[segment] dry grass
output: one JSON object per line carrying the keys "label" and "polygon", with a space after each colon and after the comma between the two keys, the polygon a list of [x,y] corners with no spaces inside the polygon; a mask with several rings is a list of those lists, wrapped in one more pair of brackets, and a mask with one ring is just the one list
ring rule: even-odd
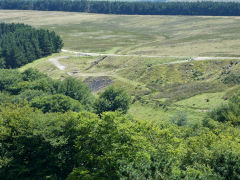
{"label": "dry grass", "polygon": [[35,26],[54,30],[60,34],[64,40],[66,49],[72,49],[89,52],[99,52],[125,54],[154,55],[179,56],[240,56],[240,25],[239,23],[240,17],[235,17],[181,16],[167,16],[115,15],[91,14],[82,13],[62,12],[25,11],[14,11],[0,10],[0,21],[11,22],[21,22]]}

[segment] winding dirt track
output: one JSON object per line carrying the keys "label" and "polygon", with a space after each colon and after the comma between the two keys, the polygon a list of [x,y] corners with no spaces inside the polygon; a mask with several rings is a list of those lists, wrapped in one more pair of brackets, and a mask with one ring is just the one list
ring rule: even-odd
{"label": "winding dirt track", "polygon": [[[158,58],[158,57],[160,58],[164,57],[177,58],[186,58],[186,56],[162,56],[146,55],[128,55],[112,54],[108,54],[94,53],[90,53],[80,52],[68,50],[62,49],[62,52],[67,52],[75,54],[79,56],[105,56],[122,57],[149,57],[149,58],[153,57]],[[240,57],[193,57],[191,58],[187,60],[191,60],[190,59],[193,60],[206,60],[223,59],[240,59]]]}
{"label": "winding dirt track", "polygon": [[[62,56],[51,58],[48,60],[52,63],[59,69],[61,70],[65,70],[67,68],[58,61],[61,59],[65,59],[70,57],[83,56],[105,56],[122,57],[150,57],[156,58],[161,57],[161,58],[165,57],[180,58],[185,58],[187,59],[180,61],[176,61],[167,63],[163,63],[166,65],[167,64],[174,64],[187,62],[192,61],[210,60],[215,60],[220,59],[218,60],[228,59],[237,60],[235,59],[240,59],[240,58],[236,57],[197,57],[187,58],[183,56],[160,56],[142,55],[128,55],[110,54],[93,53],[89,53],[73,51],[62,49],[62,52],[66,52],[71,53],[76,55],[68,56]],[[66,73],[69,75],[72,73]]]}
{"label": "winding dirt track", "polygon": [[58,57],[50,58],[49,61],[54,64],[57,68],[61,70],[65,70],[66,67],[59,62],[60,59],[64,59],[70,57],[68,56],[60,56]]}

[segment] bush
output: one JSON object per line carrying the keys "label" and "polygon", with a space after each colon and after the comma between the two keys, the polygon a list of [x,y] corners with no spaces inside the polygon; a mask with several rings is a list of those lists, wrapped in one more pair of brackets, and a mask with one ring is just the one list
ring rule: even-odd
{"label": "bush", "polygon": [[4,90],[6,91],[12,86],[16,84],[21,81],[22,81],[22,77],[20,73],[18,71],[14,70],[0,69],[0,91]]}
{"label": "bush", "polygon": [[4,58],[0,58],[0,69],[5,69],[6,68],[6,64]]}
{"label": "bush", "polygon": [[32,82],[29,86],[29,89],[36,90],[45,91],[43,92],[54,94],[56,93],[55,81],[50,78],[41,78],[43,79],[36,80]]}
{"label": "bush", "polygon": [[8,93],[4,93],[0,92],[0,105],[3,105],[11,102],[11,98],[12,98]]}
{"label": "bush", "polygon": [[16,95],[22,92],[23,91],[27,90],[29,88],[30,82],[26,81],[21,81],[9,87],[8,90],[11,94]]}
{"label": "bush", "polygon": [[230,98],[228,104],[224,105],[222,105],[216,109],[210,112],[210,117],[215,120],[221,122],[229,122],[234,125],[240,125],[240,94],[237,94]]}
{"label": "bush", "polygon": [[44,74],[38,71],[37,69],[30,68],[26,70],[22,73],[22,77],[24,81],[33,81],[43,78],[47,78],[47,75]]}
{"label": "bush", "polygon": [[95,109],[97,114],[101,114],[102,112],[111,111],[120,111],[124,113],[125,113],[128,111],[130,103],[130,98],[128,94],[122,89],[111,86],[110,86],[101,94],[100,94],[99,98],[95,103]]}
{"label": "bush", "polygon": [[73,111],[78,112],[82,110],[83,110],[83,108],[80,102],[64,95],[58,94],[54,94],[56,95],[50,95],[43,98],[39,97],[36,98],[31,101],[31,106],[42,110],[44,113],[51,112],[66,112],[70,110]]}
{"label": "bush", "polygon": [[224,77],[223,82],[226,84],[231,84],[232,85],[236,84],[240,84],[240,73],[238,72],[230,72],[230,73],[225,76],[227,77]]}
{"label": "bush", "polygon": [[18,103],[22,102],[26,100],[26,101],[30,101],[35,98],[38,97],[43,97],[48,95],[50,95],[40,90],[33,90],[29,89],[27,90],[22,92],[18,95],[13,98],[12,102],[16,102]]}
{"label": "bush", "polygon": [[170,120],[171,122],[179,126],[184,126],[188,124],[188,117],[186,113],[182,112],[177,112]]}
{"label": "bush", "polygon": [[70,77],[71,78],[67,78],[60,83],[58,89],[57,87],[57,92],[61,94],[63,94],[72,98],[79,101],[82,105],[86,106],[86,107],[88,110],[91,109],[91,108],[94,98],[90,91],[90,90],[87,85],[86,85],[82,82],[78,80],[74,79]]}

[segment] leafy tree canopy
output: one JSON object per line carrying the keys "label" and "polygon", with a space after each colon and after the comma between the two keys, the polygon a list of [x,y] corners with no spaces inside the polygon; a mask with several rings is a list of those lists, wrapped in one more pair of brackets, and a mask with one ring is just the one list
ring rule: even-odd
{"label": "leafy tree canopy", "polygon": [[102,112],[111,111],[120,111],[124,113],[126,113],[129,108],[130,102],[130,98],[129,96],[123,89],[114,87],[115,86],[110,86],[101,94],[100,95],[98,100],[96,101],[95,106],[96,112],[97,114],[101,114]]}

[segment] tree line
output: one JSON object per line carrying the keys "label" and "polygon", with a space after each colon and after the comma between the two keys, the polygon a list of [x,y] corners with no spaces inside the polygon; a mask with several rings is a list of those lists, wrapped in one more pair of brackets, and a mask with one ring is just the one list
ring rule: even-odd
{"label": "tree line", "polygon": [[22,24],[17,24],[11,23],[13,24],[0,23],[0,68],[16,68],[40,58],[60,51],[63,46],[63,43],[60,37],[54,32],[46,30],[40,29],[36,29],[30,26]]}
{"label": "tree line", "polygon": [[240,94],[234,95],[227,103],[212,111],[200,122],[190,123],[190,119],[184,113],[176,114],[168,120],[163,121],[141,120],[135,119],[127,113],[131,99],[124,90],[114,87],[109,87],[96,98],[91,93],[86,85],[80,81],[72,78],[68,78],[62,81],[54,80],[34,69],[28,69],[22,72],[16,70],[2,69],[0,73],[0,179],[66,179],[70,180],[83,179],[184,179],[239,179],[240,149],[239,141],[240,137]]}
{"label": "tree line", "polygon": [[0,98],[0,103],[7,102],[15,104],[21,104],[28,103],[31,107],[39,109],[44,113],[55,112],[60,112],[64,113],[68,111],[80,112],[84,110],[88,111],[93,112],[100,115],[102,112],[109,111],[113,111],[117,110],[126,113],[129,107],[130,97],[121,89],[110,87],[104,92],[100,95],[98,99],[95,99],[91,93],[89,87],[80,81],[70,77],[63,80],[63,81],[51,79],[51,78],[35,69],[30,68],[21,73],[16,70],[0,69],[0,90],[3,99]]}
{"label": "tree line", "polygon": [[0,8],[3,9],[35,10],[54,11],[64,11],[96,13],[115,14],[123,14],[156,15],[197,15],[220,16],[240,16],[240,3],[236,2],[200,2],[202,1],[194,2],[172,2],[150,1],[138,1],[134,2],[112,1],[99,1],[77,0],[73,1],[67,0],[0,0]]}

